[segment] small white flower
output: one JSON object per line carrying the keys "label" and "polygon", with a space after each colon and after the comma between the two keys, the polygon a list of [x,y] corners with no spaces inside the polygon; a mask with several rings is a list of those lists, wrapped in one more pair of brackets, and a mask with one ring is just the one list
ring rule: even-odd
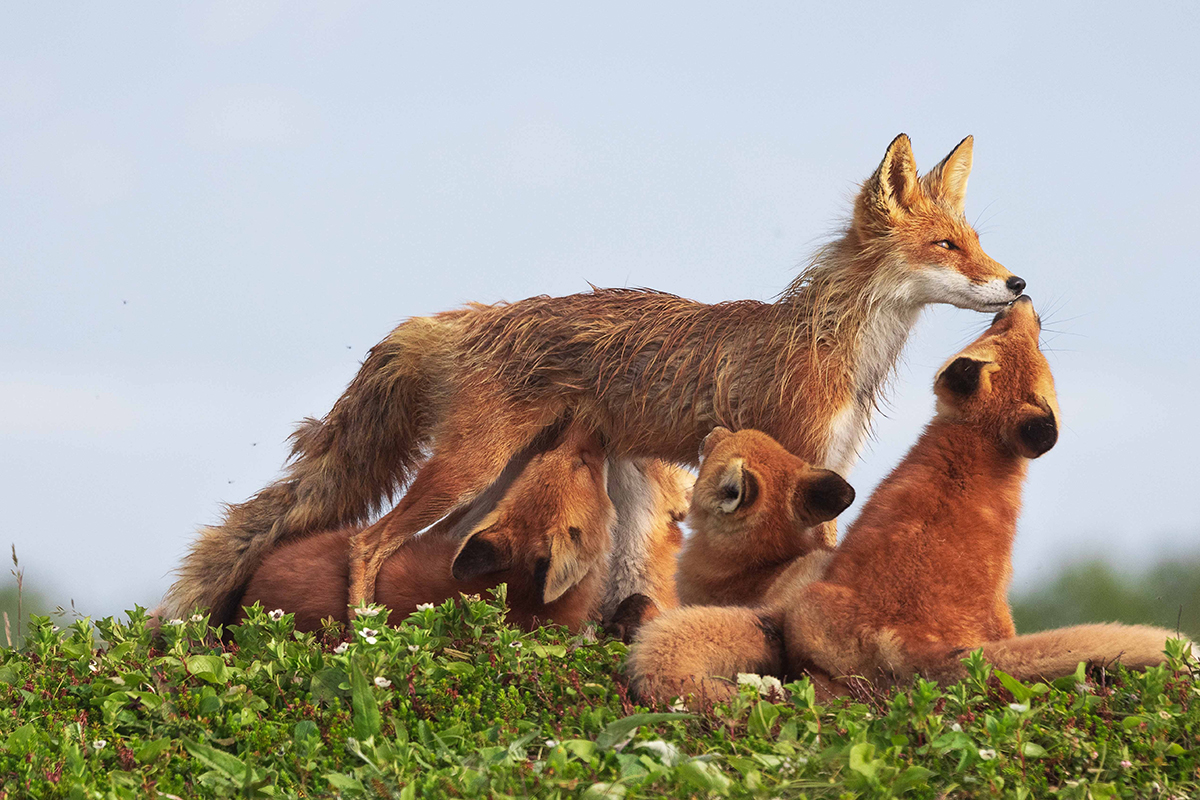
{"label": "small white flower", "polygon": [[557,747],[559,743],[556,739],[547,739],[543,742],[545,746],[550,748]]}
{"label": "small white flower", "polygon": [[472,602],[477,602],[481,601],[481,596],[477,593],[475,594],[465,595],[466,599]]}
{"label": "small white flower", "polygon": [[177,618],[175,619],[169,620],[167,624],[174,626],[184,625],[184,620]]}
{"label": "small white flower", "polygon": [[375,685],[380,688],[387,688],[391,686],[392,682],[385,677],[381,676],[376,676],[374,680]]}
{"label": "small white flower", "polygon": [[345,653],[348,649],[348,642],[342,642],[336,646],[332,651],[337,654],[341,654]]}
{"label": "small white flower", "polygon": [[414,653],[418,652],[421,648],[417,645],[409,645],[407,649],[410,651],[408,652]]}
{"label": "small white flower", "polygon": [[368,638],[375,636],[380,632],[378,630],[367,628],[363,628],[359,633],[360,635]]}
{"label": "small white flower", "polygon": [[204,616],[198,613],[191,616],[190,619],[193,622],[200,622],[204,620]]}
{"label": "small white flower", "polygon": [[98,739],[91,743],[92,748],[96,750],[100,750],[104,749],[108,745],[107,741],[102,739]]}
{"label": "small white flower", "polygon": [[759,695],[768,696],[777,691],[782,697],[783,693],[783,688],[781,682],[773,676],[768,676],[761,677],[761,683],[759,689]]}
{"label": "small white flower", "polygon": [[52,625],[52,632],[56,632],[60,630],[59,626],[55,625]]}
{"label": "small white flower", "polygon": [[416,611],[422,611],[431,610],[434,608],[434,604],[430,603],[421,603],[416,606]]}
{"label": "small white flower", "polygon": [[1133,766],[1131,761],[1123,760],[1119,762],[1120,766],[1124,769],[1128,769]]}
{"label": "small white flower", "polygon": [[676,697],[669,706],[671,711],[679,712],[686,711],[686,705],[682,697]]}
{"label": "small white flower", "polygon": [[383,608],[368,606],[360,606],[354,609],[356,616],[376,616],[382,613]]}
{"label": "small white flower", "polygon": [[371,644],[371,645],[376,644],[378,640],[375,636],[366,636],[365,639],[366,643]]}
{"label": "small white flower", "polygon": [[91,661],[89,664],[89,670],[92,672],[98,672],[98,667],[97,662]]}
{"label": "small white flower", "polygon": [[1018,713],[1023,713],[1029,711],[1029,705],[1021,703],[1010,703],[1009,706],[1010,709]]}
{"label": "small white flower", "polygon": [[270,611],[268,615],[271,620],[276,621],[280,620],[284,615],[284,610],[276,608],[278,609]]}
{"label": "small white flower", "polygon": [[763,686],[763,679],[760,675],[753,673],[737,673],[737,681],[738,685],[748,685],[752,686],[757,690],[761,691]]}
{"label": "small white flower", "polygon": [[1171,719],[1171,715],[1168,711],[1164,710],[1160,710],[1159,715],[1161,719],[1167,720]]}
{"label": "small white flower", "polygon": [[979,755],[982,760],[993,760],[996,756],[996,751],[993,749],[985,749],[987,748],[978,750]]}
{"label": "small white flower", "polygon": [[1094,691],[1094,687],[1090,683],[1082,682],[1076,682],[1074,685],[1074,689],[1076,693],[1081,694],[1090,693]]}
{"label": "small white flower", "polygon": [[963,729],[960,723],[955,722],[950,726],[952,731],[958,732],[962,732]]}
{"label": "small white flower", "polygon": [[519,649],[523,646],[522,645],[520,641],[514,641],[509,644],[510,648]]}

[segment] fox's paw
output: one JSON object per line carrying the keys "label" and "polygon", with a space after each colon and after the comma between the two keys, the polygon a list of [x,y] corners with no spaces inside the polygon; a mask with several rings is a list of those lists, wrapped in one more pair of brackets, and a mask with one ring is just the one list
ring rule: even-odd
{"label": "fox's paw", "polygon": [[635,593],[622,601],[609,619],[605,621],[604,628],[605,633],[612,637],[621,639],[626,644],[632,643],[639,629],[645,624],[659,615],[659,609],[653,600],[645,594]]}

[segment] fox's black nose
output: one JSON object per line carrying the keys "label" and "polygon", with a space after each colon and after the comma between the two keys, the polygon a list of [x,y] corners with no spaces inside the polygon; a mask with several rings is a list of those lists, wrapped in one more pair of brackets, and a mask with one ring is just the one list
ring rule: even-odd
{"label": "fox's black nose", "polygon": [[1021,277],[1013,276],[1006,281],[1006,287],[1016,295],[1020,295],[1024,290],[1026,286],[1026,283]]}

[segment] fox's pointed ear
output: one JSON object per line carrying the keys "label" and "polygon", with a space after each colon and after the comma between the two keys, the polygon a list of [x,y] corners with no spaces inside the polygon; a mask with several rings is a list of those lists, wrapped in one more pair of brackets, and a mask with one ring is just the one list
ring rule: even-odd
{"label": "fox's pointed ear", "polygon": [[966,188],[973,161],[973,136],[968,136],[953,149],[943,160],[921,179],[926,192],[934,199],[947,205],[956,213],[960,215],[964,213]]}
{"label": "fox's pointed ear", "polygon": [[805,527],[834,519],[853,503],[855,496],[855,491],[851,485],[837,473],[830,470],[818,469],[812,480],[801,482],[797,485],[793,499],[793,512],[797,518]]}
{"label": "fox's pointed ear", "polygon": [[906,134],[900,134],[890,144],[881,163],[875,172],[863,185],[862,198],[868,201],[868,206],[889,216],[910,207],[919,193],[919,181],[909,138]]}
{"label": "fox's pointed ear", "polygon": [[963,399],[976,394],[981,388],[990,389],[990,374],[999,368],[989,361],[964,356],[960,356],[952,361],[942,369],[935,380],[935,392],[939,397]]}
{"label": "fox's pointed ear", "polygon": [[543,603],[547,604],[556,600],[585,577],[592,565],[579,550],[564,540],[557,541],[552,537],[550,541],[550,554],[548,560],[538,563],[535,575],[535,584],[541,582]]}
{"label": "fox's pointed ear", "polygon": [[512,562],[512,553],[506,538],[496,526],[481,526],[466,537],[460,546],[452,562],[452,575],[457,580],[467,580],[508,569]]}
{"label": "fox's pointed ear", "polygon": [[729,429],[719,426],[712,429],[702,442],[699,455],[702,460],[706,459],[720,442],[728,438],[732,433]]}

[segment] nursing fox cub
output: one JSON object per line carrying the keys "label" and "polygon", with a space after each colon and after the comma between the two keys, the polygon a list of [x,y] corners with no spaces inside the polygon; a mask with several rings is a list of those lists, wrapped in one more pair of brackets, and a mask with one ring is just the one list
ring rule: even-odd
{"label": "nursing fox cub", "polygon": [[[607,494],[607,460],[595,434],[573,424],[548,451],[533,455],[490,511],[476,510],[451,517],[407,543],[385,562],[380,574],[378,601],[392,609],[397,622],[422,603],[437,603],[461,593],[480,593],[507,582],[510,623],[530,630],[540,623],[558,623],[576,631],[586,620],[597,619],[609,566],[613,507]],[[324,617],[347,621],[350,530],[341,529],[286,543],[267,556],[240,599],[239,607],[255,603],[294,613],[297,630],[318,630]],[[680,536],[677,518],[665,512],[650,526],[661,561],[673,563]],[[661,496],[684,505],[683,470],[665,469],[651,476]],[[656,602],[668,608],[676,605],[673,580],[651,582]]]}
{"label": "nursing fox cub", "polygon": [[[842,691],[839,679],[857,675],[882,686],[909,680],[915,674],[952,681],[966,674],[960,658],[977,647],[999,668],[1022,679],[1068,675],[1080,661],[1120,661],[1135,669],[1161,663],[1169,631],[1141,626],[1087,625],[1016,637],[1006,596],[1011,572],[1011,550],[1028,461],[1045,453],[1056,443],[1060,418],[1052,376],[1039,347],[1040,321],[1027,297],[999,313],[987,331],[940,370],[934,383],[938,412],[909,454],[876,490],[836,551],[799,558],[772,583],[758,583],[764,603],[756,608],[688,607],[664,614],[643,628],[627,662],[632,685],[639,694],[664,699],[681,694],[720,700],[735,691],[731,681],[738,672],[760,672],[797,677],[809,673],[825,691]],[[728,469],[725,462],[703,465],[692,506],[720,505],[725,489],[704,477]],[[788,453],[755,440],[759,474],[786,476]],[[765,517],[750,538],[772,543],[796,528]],[[786,478],[759,483],[757,502],[777,502],[792,491]],[[704,538],[720,540],[721,534],[703,530]],[[731,446],[724,458],[742,455]]]}
{"label": "nursing fox cub", "polygon": [[[630,560],[647,557],[624,543],[645,541],[640,512],[653,490],[629,461],[643,457],[692,464],[704,436],[716,426],[762,429],[796,456],[845,474],[857,458],[882,390],[923,307],[936,302],[993,313],[1022,293],[1025,283],[987,255],[963,213],[973,150],[969,136],[926,175],[919,177],[907,135],[894,139],[874,173],[861,186],[849,225],[772,304],[743,300],[708,305],[660,292],[620,289],[468,307],[406,321],[375,346],[329,415],[298,427],[287,475],[227,512],[220,525],[202,530],[165,601],[166,614],[183,615],[197,606],[211,608],[214,621],[225,618],[262,559],[278,544],[364,520],[403,487],[407,489],[395,508],[371,526],[351,534],[351,600],[372,600],[377,573],[386,558],[410,537],[483,495],[548,428],[568,414],[601,432],[613,464],[610,492],[618,514],[616,537]],[[826,543],[834,543],[834,531],[826,526]]]}

